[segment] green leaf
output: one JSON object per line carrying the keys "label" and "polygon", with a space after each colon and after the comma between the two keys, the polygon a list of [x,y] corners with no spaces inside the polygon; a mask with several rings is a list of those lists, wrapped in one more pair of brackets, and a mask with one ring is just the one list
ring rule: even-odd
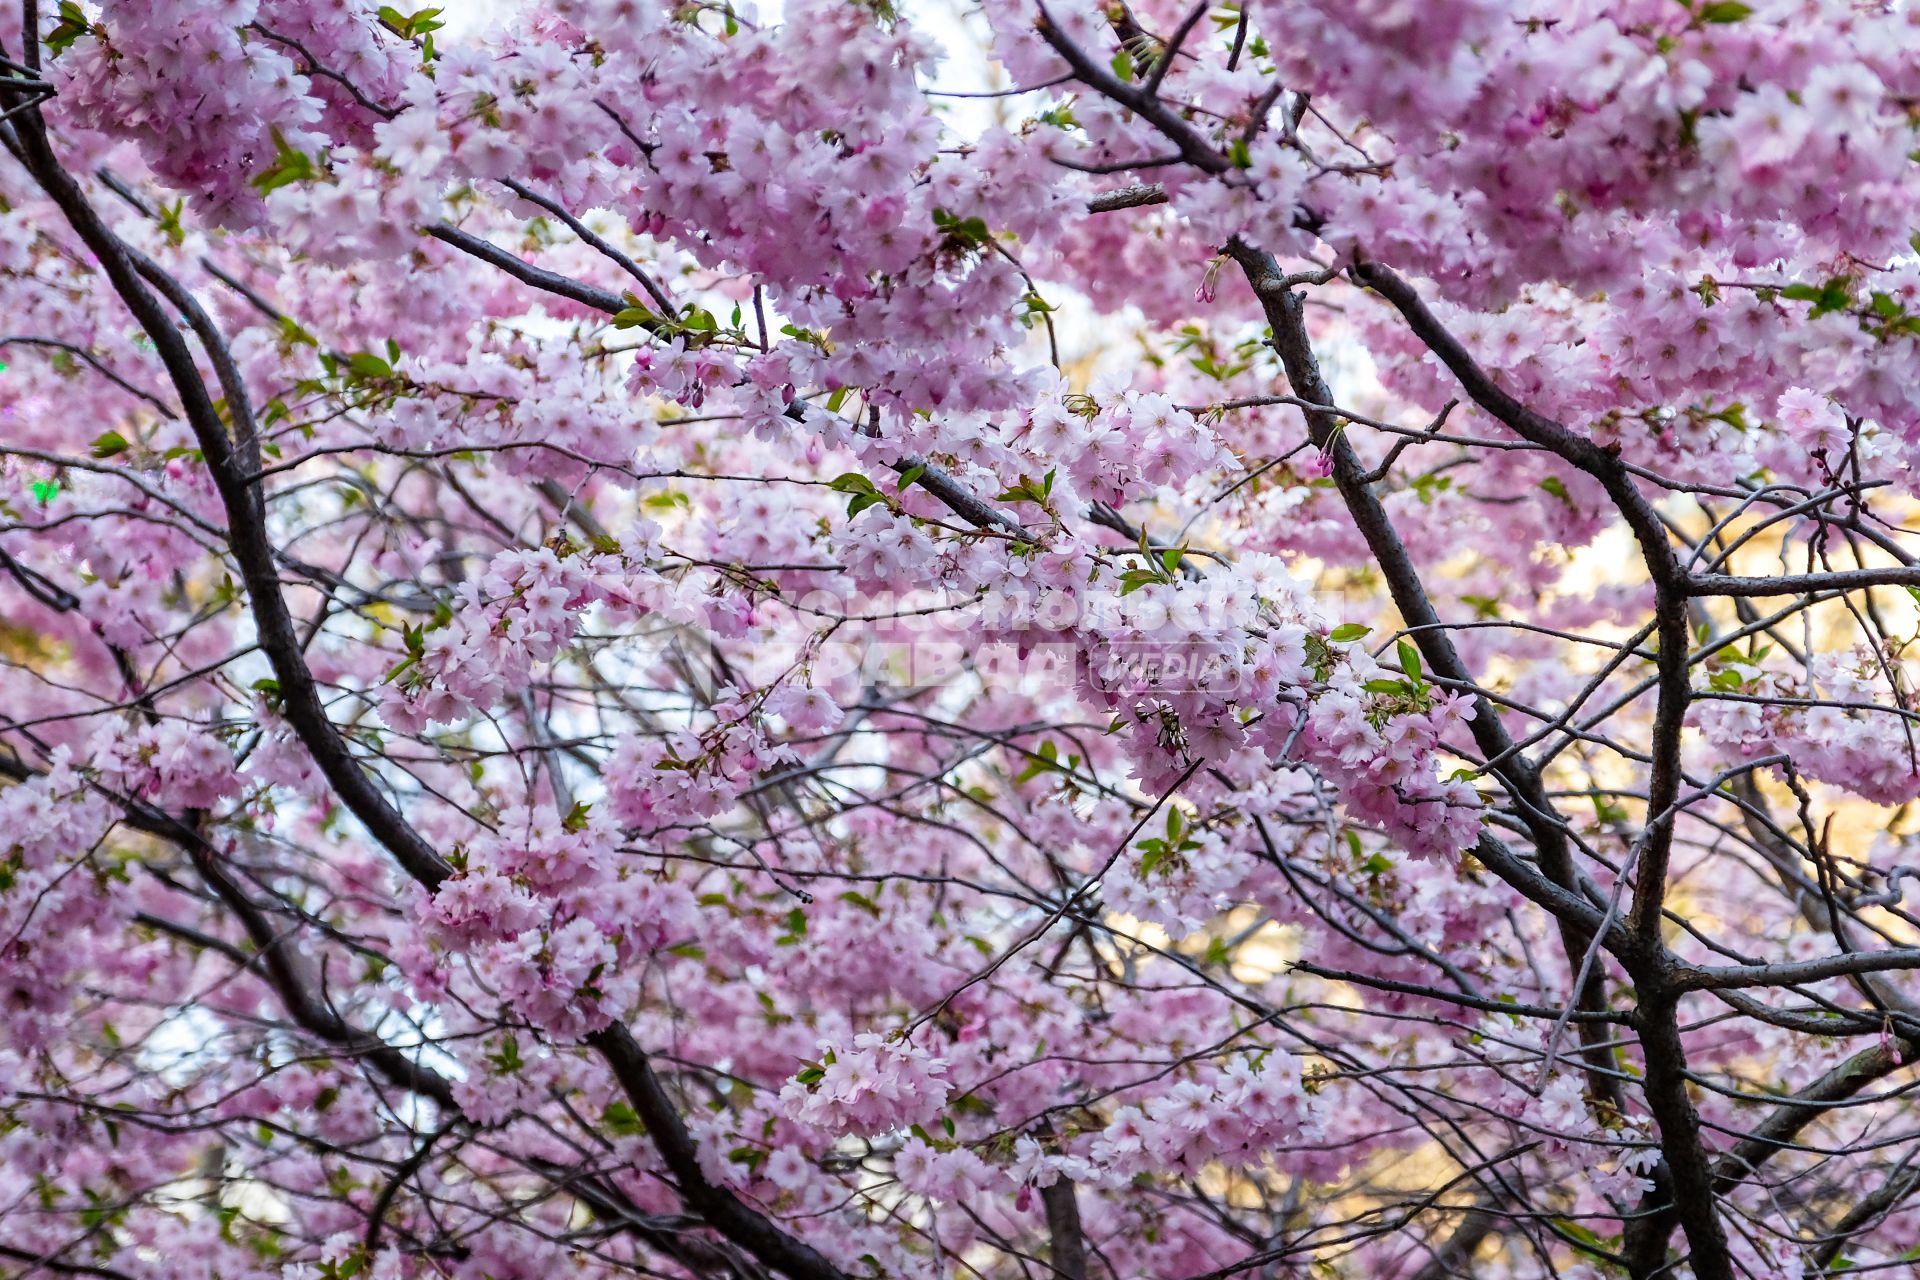
{"label": "green leaf", "polygon": [[1334,643],[1349,643],[1360,639],[1368,634],[1372,628],[1366,625],[1354,623],[1347,623],[1334,628],[1329,635],[1330,641]]}
{"label": "green leaf", "polygon": [[1555,1219],[1555,1225],[1568,1236],[1579,1242],[1596,1249],[1609,1249],[1612,1241],[1580,1223],[1569,1219]]}
{"label": "green leaf", "polygon": [[347,357],[348,369],[359,378],[392,378],[394,370],[388,361],[377,355],[362,352],[352,354]]}
{"label": "green leaf", "polygon": [[829,482],[829,487],[838,492],[852,495],[847,508],[849,520],[871,506],[886,504],[886,500],[868,478],[858,473],[850,472],[841,475]]}
{"label": "green leaf", "polygon": [[169,204],[161,204],[157,218],[158,227],[170,242],[177,247],[184,242],[185,230],[182,220],[185,202],[184,198]]}
{"label": "green leaf", "polygon": [[1720,0],[1720,2],[1707,4],[1700,12],[1701,20],[1708,23],[1727,24],[1738,22],[1751,15],[1753,11],[1749,5],[1733,0]]}
{"label": "green leaf", "polygon": [[1020,775],[1015,778],[1016,784],[1026,782],[1043,773],[1060,769],[1058,762],[1058,747],[1050,740],[1043,740],[1035,750],[1034,757]]}
{"label": "green leaf", "polygon": [[878,918],[883,914],[880,906],[874,899],[855,891],[847,891],[839,895],[839,900],[850,903],[873,917]]}
{"label": "green leaf", "polygon": [[[1038,485],[1028,476],[1022,475],[1017,484],[996,495],[995,501],[1006,502],[1030,502],[1044,507],[1053,484],[1054,473],[1050,470]],[[1146,551],[1143,540],[1142,555]]]}
{"label": "green leaf", "polygon": [[1418,682],[1421,678],[1421,667],[1418,651],[1410,641],[1403,638],[1397,643],[1397,652],[1403,672],[1412,680]]}
{"label": "green leaf", "polygon": [[991,232],[984,220],[977,216],[961,218],[944,209],[935,208],[932,215],[935,226],[944,233],[950,243],[961,248],[984,246],[991,238]]}
{"label": "green leaf", "polygon": [[276,149],[276,157],[273,163],[250,179],[250,185],[264,194],[293,183],[311,181],[318,176],[319,170],[313,158],[291,147],[278,128],[273,128],[272,136]]}
{"label": "green leaf", "polygon": [[631,1105],[624,1101],[615,1101],[604,1110],[601,1118],[603,1126],[614,1136],[636,1136],[643,1132],[644,1126]]}
{"label": "green leaf", "polygon": [[1539,488],[1563,501],[1569,500],[1569,495],[1565,483],[1557,477],[1549,476],[1539,482]]}
{"label": "green leaf", "polygon": [[583,802],[575,802],[563,821],[563,829],[569,832],[578,832],[584,830],[588,824],[591,806]]}
{"label": "green leaf", "polygon": [[1845,310],[1852,304],[1852,280],[1849,276],[1833,277],[1819,285],[1798,283],[1786,286],[1779,291],[1779,296],[1789,300],[1810,302],[1814,304],[1809,316],[1817,317]]}
{"label": "green leaf", "polygon": [[96,439],[89,450],[95,459],[106,459],[124,452],[130,447],[128,440],[116,431],[108,431]]}
{"label": "green leaf", "polygon": [[1810,314],[1815,317],[1846,310],[1852,303],[1851,287],[1853,282],[1848,277],[1837,277],[1828,281],[1823,285],[1817,302]]}
{"label": "green leaf", "polygon": [[875,485],[861,473],[849,472],[840,475],[829,482],[829,487],[838,492],[852,494],[870,494],[876,492]]}
{"label": "green leaf", "polygon": [[1474,609],[1476,616],[1483,619],[1497,620],[1501,615],[1498,598],[1468,594],[1461,594],[1460,600]]}
{"label": "green leaf", "polygon": [[59,6],[60,20],[42,41],[54,57],[58,57],[74,44],[80,37],[92,30],[85,14],[73,0],[62,0]]}
{"label": "green leaf", "polygon": [[404,39],[411,40],[417,37],[424,37],[433,31],[441,29],[445,24],[436,20],[442,9],[430,8],[417,11],[410,15],[404,15],[397,9],[391,6],[381,6],[377,12],[378,19],[387,29]]}
{"label": "green leaf", "polygon": [[488,1055],[488,1061],[496,1070],[496,1074],[515,1074],[526,1065],[520,1055],[517,1039],[511,1033],[503,1036],[501,1048],[497,1053]]}

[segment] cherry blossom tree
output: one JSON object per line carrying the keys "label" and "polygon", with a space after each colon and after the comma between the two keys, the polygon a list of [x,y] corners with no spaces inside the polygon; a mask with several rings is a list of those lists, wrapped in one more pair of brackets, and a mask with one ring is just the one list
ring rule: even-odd
{"label": "cherry blossom tree", "polygon": [[558,1],[409,10],[345,0],[17,0],[0,13],[0,1275],[209,1280],[1099,1278],[1771,1277],[1910,1272],[1920,1228],[1920,919],[1903,904],[1920,867],[1920,169],[1920,8],[1890,0],[936,0]]}

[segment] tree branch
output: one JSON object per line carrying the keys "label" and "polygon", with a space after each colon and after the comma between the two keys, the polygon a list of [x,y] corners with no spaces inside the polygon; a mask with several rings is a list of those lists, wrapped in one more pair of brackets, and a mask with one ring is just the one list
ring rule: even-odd
{"label": "tree branch", "polygon": [[[259,645],[279,682],[284,716],[345,806],[418,882],[432,891],[451,875],[452,868],[384,797],[348,749],[324,709],[280,588],[252,467],[242,465],[181,335],[140,277],[158,269],[137,265],[135,255],[110,231],[54,155],[36,113],[29,113],[18,130],[27,167],[99,260],[112,285],[146,331],[174,383],[226,509],[231,550],[252,604]],[[605,1058],[677,1181],[683,1198],[710,1224],[758,1258],[800,1280],[845,1280],[842,1272],[818,1252],[706,1178],[696,1159],[696,1144],[645,1055],[624,1025],[616,1023],[587,1041]],[[532,267],[496,250],[530,276],[603,300],[612,296]],[[223,378],[232,361],[217,338],[195,323],[194,308],[184,308]],[[228,407],[238,423],[248,410],[243,387],[228,389]],[[240,437],[249,440],[253,429],[249,416]]]}

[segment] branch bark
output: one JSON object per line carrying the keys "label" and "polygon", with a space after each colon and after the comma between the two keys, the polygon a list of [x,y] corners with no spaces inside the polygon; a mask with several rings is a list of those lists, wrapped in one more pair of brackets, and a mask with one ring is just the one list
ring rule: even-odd
{"label": "branch bark", "polygon": [[1041,1191],[1052,1244],[1050,1261],[1056,1273],[1068,1280],[1087,1280],[1087,1252],[1075,1187],[1071,1180],[1061,1177]]}

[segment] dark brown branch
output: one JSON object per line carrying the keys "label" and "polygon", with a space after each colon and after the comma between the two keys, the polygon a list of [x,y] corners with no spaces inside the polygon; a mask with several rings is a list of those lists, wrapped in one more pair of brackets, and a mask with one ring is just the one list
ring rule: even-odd
{"label": "dark brown branch", "polygon": [[1375,291],[1395,307],[1418,338],[1442,361],[1476,405],[1527,441],[1549,450],[1598,481],[1624,517],[1639,546],[1655,587],[1659,677],[1648,800],[1651,819],[1643,835],[1631,920],[1637,932],[1652,941],[1659,927],[1680,783],[1680,736],[1692,690],[1686,660],[1690,638],[1687,615],[1688,583],[1661,520],[1614,449],[1604,447],[1529,408],[1500,387],[1426,305],[1416,289],[1385,265],[1362,261],[1349,270],[1355,282]]}
{"label": "dark brown branch", "polygon": [[0,348],[10,344],[32,345],[63,351],[85,362],[125,392],[151,405],[162,417],[171,419],[178,416],[166,402],[155,395],[142,389],[116,372],[86,348],[59,340],[23,335],[0,336]]}
{"label": "dark brown branch", "polygon": [[1089,212],[1098,213],[1167,203],[1168,198],[1164,188],[1156,184],[1134,184],[1101,194],[1088,201],[1087,207]]}
{"label": "dark brown branch", "polygon": [[1720,990],[1802,984],[1836,977],[1920,969],[1920,948],[1910,947],[1874,951],[1850,952],[1806,960],[1708,967],[1683,966],[1672,969],[1670,986],[1674,991]]}
{"label": "dark brown branch", "polygon": [[42,1270],[55,1274],[99,1277],[105,1280],[132,1280],[128,1273],[107,1267],[62,1261],[56,1254],[43,1254],[0,1242],[0,1255],[29,1264],[31,1268]]}
{"label": "dark brown branch", "polygon": [[392,120],[400,114],[400,110],[374,100],[367,95],[345,75],[322,64],[299,40],[270,29],[257,21],[248,27],[271,41],[292,49],[305,60],[307,73],[328,79],[341,86],[363,109],[386,120]]}
{"label": "dark brown branch", "polygon": [[1856,1053],[1789,1098],[1761,1100],[1775,1105],[1773,1111],[1715,1164],[1714,1188],[1723,1193],[1750,1176],[1810,1124],[1832,1112],[1833,1108],[1899,1068],[1916,1047],[1895,1039],[1891,1046],[1877,1044]]}
{"label": "dark brown branch", "polygon": [[[252,465],[238,456],[183,338],[141,276],[146,276],[179,307],[184,290],[129,250],[108,228],[53,153],[38,117],[29,113],[17,131],[26,165],[100,262],[110,282],[149,335],[178,392],[228,516],[230,547],[251,601],[260,647],[275,672],[286,719],[345,806],[416,880],[433,890],[451,875],[451,867],[388,801],[351,753],[330,720],[302,656],[302,645],[280,589]],[[697,1162],[695,1142],[644,1053],[623,1025],[615,1024],[588,1040],[607,1061],[675,1177],[684,1200],[709,1223],[762,1261],[800,1280],[845,1280],[828,1259],[705,1177]],[[233,362],[195,303],[180,308],[203,341],[224,384]],[[253,430],[243,386],[226,387],[241,441],[250,441]],[[565,281],[495,250],[531,276]],[[612,295],[566,280],[563,287],[601,299]],[[441,228],[458,239],[467,234]]]}
{"label": "dark brown branch", "polygon": [[1454,1277],[1469,1275],[1473,1254],[1484,1240],[1497,1232],[1498,1219],[1486,1209],[1477,1208],[1468,1211],[1454,1232],[1413,1276],[1410,1280],[1450,1280]]}
{"label": "dark brown branch", "polygon": [[[1659,936],[1681,776],[1680,735],[1690,696],[1686,581],[1662,522],[1616,454],[1529,409],[1494,383],[1405,281],[1382,265],[1361,262],[1350,269],[1355,281],[1383,295],[1461,383],[1476,404],[1528,441],[1550,450],[1600,482],[1638,540],[1657,591],[1658,686],[1647,825],[1633,851],[1640,870],[1630,917],[1635,943],[1616,950],[1636,978],[1646,1050],[1645,1096],[1659,1124],[1665,1161],[1656,1174],[1656,1194],[1669,1195],[1682,1214],[1699,1280],[1732,1280],[1726,1232],[1713,1203],[1712,1178],[1686,1082],[1685,1058],[1677,1024],[1677,999],[1665,987],[1670,965]],[[1305,336],[1300,297],[1272,257],[1237,242],[1227,245],[1259,295],[1294,391],[1317,408],[1306,409],[1310,436],[1333,459],[1336,484],[1388,580],[1390,592],[1436,674],[1473,688],[1413,569],[1343,435]],[[1547,878],[1574,897],[1580,885],[1566,837],[1532,767],[1517,759],[1484,696],[1472,732],[1521,808]],[[1036,29],[1083,83],[1142,116],[1178,146],[1193,166],[1216,176],[1226,168],[1224,158],[1166,105],[1110,75],[1060,32],[1042,7]],[[1599,1060],[1611,1054],[1582,1027],[1590,1085],[1600,1097],[1618,1100],[1618,1085]],[[1594,925],[1581,929],[1578,915],[1558,917],[1569,958],[1588,954]],[[1604,990],[1576,991],[1576,1005],[1596,1008]],[[1527,873],[1511,865],[1504,871],[1526,893]],[[1600,966],[1589,967],[1590,983],[1602,979]]]}
{"label": "dark brown branch", "polygon": [[[1621,956],[1635,976],[1640,1005],[1646,1072],[1643,1091],[1659,1128],[1665,1168],[1655,1177],[1657,1200],[1670,1202],[1690,1244],[1692,1267],[1700,1280],[1733,1280],[1726,1230],[1714,1205],[1714,1176],[1700,1137],[1700,1121],[1687,1091],[1685,1049],[1677,1025],[1677,998],[1669,987],[1670,967],[1658,942],[1681,778],[1680,737],[1691,694],[1689,671],[1688,584],[1660,518],[1616,453],[1525,407],[1492,380],[1406,281],[1380,263],[1360,263],[1350,270],[1355,281],[1376,291],[1397,309],[1415,333],[1453,374],[1476,405],[1528,441],[1548,449],[1598,481],[1621,512],[1638,543],[1655,587],[1658,685],[1648,797],[1649,823],[1634,846],[1638,869],[1630,921],[1642,947]],[[1635,1277],[1649,1276],[1665,1266],[1665,1243],[1672,1219],[1656,1212],[1629,1223],[1626,1248]]]}
{"label": "dark brown branch", "polygon": [[1191,9],[1170,37],[1165,41],[1154,59],[1147,77],[1142,86],[1142,92],[1149,97],[1157,96],[1159,88],[1194,27],[1210,8],[1210,0],[1203,1]]}
{"label": "dark brown branch", "polygon": [[635,278],[647,291],[650,297],[669,315],[676,310],[673,301],[637,262],[593,231],[557,201],[547,198],[514,179],[501,179],[502,183],[516,195],[560,219],[579,238]]}
{"label": "dark brown branch", "polygon": [[1143,88],[1122,81],[1107,68],[1098,64],[1058,29],[1045,6],[1040,4],[1036,31],[1071,68],[1076,78],[1104,96],[1128,108],[1152,125],[1177,146],[1188,163],[1210,174],[1223,174],[1234,166],[1174,108]]}
{"label": "dark brown branch", "polygon": [[1920,1169],[1911,1166],[1898,1173],[1855,1205],[1831,1230],[1814,1251],[1813,1260],[1815,1266],[1823,1271],[1830,1268],[1839,1252],[1850,1240],[1891,1213],[1904,1201],[1920,1190]]}
{"label": "dark brown branch", "polygon": [[1075,1186],[1071,1180],[1061,1177],[1041,1190],[1052,1245],[1050,1259],[1054,1272],[1068,1280],[1087,1280],[1087,1252]]}
{"label": "dark brown branch", "polygon": [[[1393,599],[1431,671],[1466,688],[1475,686],[1421,582],[1419,573],[1345,435],[1306,333],[1303,298],[1290,284],[1272,256],[1235,241],[1226,251],[1240,264],[1267,317],[1276,350],[1295,394],[1314,407],[1304,410],[1311,439],[1332,459],[1336,487],[1384,576]],[[1481,859],[1489,868],[1555,915],[1571,966],[1591,947],[1600,913],[1578,893],[1579,883],[1564,831],[1539,778],[1515,752],[1495,709],[1481,696],[1471,731],[1487,758],[1502,760],[1494,772],[1515,798],[1539,856],[1540,873],[1533,873],[1488,836],[1482,839]],[[1605,1031],[1584,1021],[1580,1030],[1589,1088],[1610,1106],[1621,1107],[1620,1085],[1611,1073],[1610,1051],[1599,1046]],[[1575,1006],[1590,1013],[1606,1009],[1604,975],[1596,968],[1574,1000]]]}
{"label": "dark brown branch", "polygon": [[514,278],[539,290],[562,297],[609,315],[615,315],[629,307],[625,300],[616,294],[531,264],[517,255],[479,236],[443,222],[423,228],[427,234],[501,270]]}
{"label": "dark brown branch", "polygon": [[1757,577],[1714,574],[1695,574],[1686,579],[1688,588],[1693,594],[1741,597],[1768,597],[1795,596],[1830,590],[1853,591],[1879,586],[1920,587],[1920,568],[1905,566],[1876,567]]}

